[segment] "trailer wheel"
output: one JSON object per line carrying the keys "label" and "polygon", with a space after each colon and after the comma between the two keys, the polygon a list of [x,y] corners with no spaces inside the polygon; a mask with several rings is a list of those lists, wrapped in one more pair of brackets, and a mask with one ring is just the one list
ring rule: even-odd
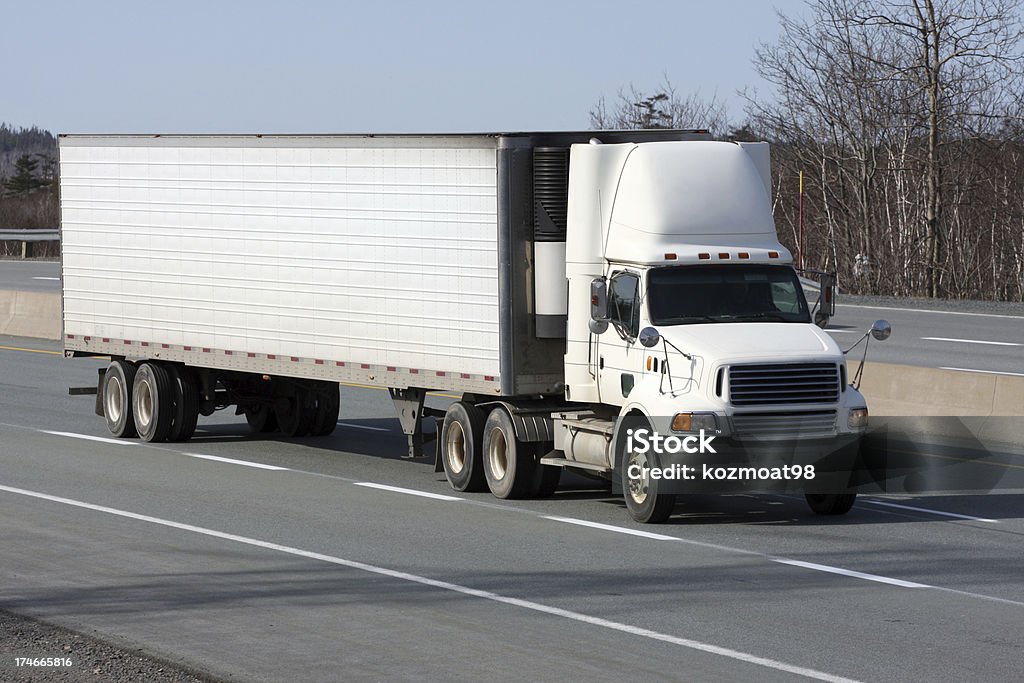
{"label": "trailer wheel", "polygon": [[522,442],[517,439],[512,421],[506,410],[502,408],[495,408],[490,413],[485,423],[483,432],[483,461],[485,477],[490,490],[496,497],[504,499],[523,497],[529,490],[533,480],[534,468],[534,448],[532,444]]}
{"label": "trailer wheel", "polygon": [[813,512],[822,515],[842,515],[847,513],[853,507],[857,493],[841,494],[813,494],[807,493],[805,497],[806,502]]}
{"label": "trailer wheel", "polygon": [[247,405],[244,411],[247,422],[252,430],[257,433],[267,433],[276,431],[278,427],[277,417],[273,407],[269,404],[265,403]]}
{"label": "trailer wheel", "polygon": [[283,403],[288,406],[283,411],[280,407],[275,407],[275,413],[280,430],[285,435],[292,438],[307,436],[312,428],[315,415],[315,399],[313,394],[303,386],[288,385],[285,395],[285,400],[278,403],[279,406]]}
{"label": "trailer wheel", "polygon": [[315,412],[311,434],[315,436],[328,436],[336,429],[340,407],[340,391],[336,382],[323,382],[323,391],[316,393],[316,403]]}
{"label": "trailer wheel", "polygon": [[[616,462],[621,470],[621,480],[624,498],[628,512],[635,521],[643,523],[660,523],[665,521],[673,511],[675,500],[675,495],[658,492],[664,485],[662,480],[651,477],[649,473],[650,468],[656,467],[658,463],[649,458],[649,454],[626,451],[626,432],[631,427],[635,429],[650,428],[645,418],[637,416],[627,416],[620,426],[616,446]],[[634,466],[640,467],[639,471],[633,471],[634,476],[630,476]]]}
{"label": "trailer wheel", "polygon": [[166,440],[170,432],[174,411],[174,400],[175,390],[168,370],[157,363],[145,362],[138,367],[133,385],[133,410],[135,426],[141,438],[149,442],[157,442]]}
{"label": "trailer wheel", "polygon": [[529,496],[537,498],[547,498],[553,495],[557,489],[563,469],[562,467],[541,464],[539,460],[553,450],[554,442],[538,442],[534,444],[534,466],[529,489]]}
{"label": "trailer wheel", "polygon": [[194,373],[190,369],[183,366],[171,366],[170,370],[172,383],[174,390],[174,411],[168,440],[174,442],[182,442],[191,439],[196,429],[199,412],[199,390]]}
{"label": "trailer wheel", "polygon": [[487,488],[482,459],[482,445],[485,417],[482,409],[462,401],[451,404],[447,410],[442,426],[441,435],[442,462],[446,477],[453,488],[458,491],[482,491]]}
{"label": "trailer wheel", "polygon": [[109,431],[115,436],[121,438],[129,438],[137,435],[134,420],[132,406],[132,389],[137,368],[132,364],[122,360],[114,360],[109,365],[104,376],[102,395],[102,403],[105,420]]}

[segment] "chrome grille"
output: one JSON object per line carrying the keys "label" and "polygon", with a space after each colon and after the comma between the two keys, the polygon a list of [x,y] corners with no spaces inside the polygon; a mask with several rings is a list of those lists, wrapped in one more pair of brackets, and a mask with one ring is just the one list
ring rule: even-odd
{"label": "chrome grille", "polygon": [[801,363],[797,364],[764,364],[734,365],[729,368],[729,388],[730,402],[736,406],[764,406],[817,403],[835,403],[839,400],[840,388],[839,366],[835,363]]}
{"label": "chrome grille", "polygon": [[738,438],[801,438],[830,437],[835,435],[837,411],[808,411],[741,413],[732,416],[733,435]]}

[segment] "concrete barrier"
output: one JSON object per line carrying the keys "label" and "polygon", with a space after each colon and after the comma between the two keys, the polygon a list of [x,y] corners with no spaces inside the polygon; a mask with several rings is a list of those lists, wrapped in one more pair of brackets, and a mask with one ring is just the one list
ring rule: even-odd
{"label": "concrete barrier", "polygon": [[61,296],[56,293],[35,292],[11,290],[0,290],[0,334],[49,339],[60,339],[61,331]]}
{"label": "concrete barrier", "polygon": [[[870,362],[865,367],[861,389],[869,401],[871,414],[897,416],[941,416],[945,415],[968,416],[1024,416],[1024,377],[944,370],[924,367]],[[855,371],[857,364],[851,362],[850,373]]]}
{"label": "concrete barrier", "polygon": [[[1008,445],[1016,449],[1024,444],[1024,377],[944,370],[932,368],[881,363],[867,363],[860,389],[867,399],[872,425],[888,424],[904,435],[933,440],[938,436],[951,445],[968,444],[994,450],[1004,450]],[[851,364],[852,373],[857,364]]]}

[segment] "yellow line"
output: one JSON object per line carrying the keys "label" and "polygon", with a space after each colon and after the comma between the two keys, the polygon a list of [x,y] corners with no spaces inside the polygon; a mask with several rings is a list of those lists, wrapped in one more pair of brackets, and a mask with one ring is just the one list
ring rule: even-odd
{"label": "yellow line", "polygon": [[20,347],[4,346],[0,345],[0,350],[5,350],[27,352],[64,356],[63,351],[57,351],[38,349],[24,348]]}
{"label": "yellow line", "polygon": [[980,459],[971,459],[928,453],[910,451],[899,449],[889,449],[889,452],[929,457],[966,463],[982,464],[1007,468],[1024,469],[1024,465],[1019,465],[1006,463],[992,462]]}

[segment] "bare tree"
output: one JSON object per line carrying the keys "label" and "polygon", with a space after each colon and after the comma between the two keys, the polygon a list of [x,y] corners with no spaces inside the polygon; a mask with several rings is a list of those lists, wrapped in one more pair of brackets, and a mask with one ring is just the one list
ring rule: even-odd
{"label": "bare tree", "polygon": [[[964,296],[975,295],[982,258],[993,258],[1006,275],[1021,267],[1009,250],[1017,241],[1007,217],[986,212],[979,199],[983,191],[1014,194],[1004,204],[1016,206],[1020,193],[1011,189],[1008,171],[995,189],[985,169],[1001,166],[1005,156],[1017,155],[1019,143],[998,129],[1020,115],[1020,55],[1021,29],[1014,2],[1007,0],[815,0],[808,3],[806,19],[779,15],[782,30],[778,42],[758,48],[754,65],[776,92],[770,101],[746,92],[747,112],[753,125],[782,146],[780,174],[808,171],[817,196],[810,216],[819,223],[819,260],[830,261],[848,278],[847,289],[873,291],[886,286],[892,293]],[[850,264],[855,255],[881,251],[883,269],[855,273]],[[789,201],[778,201],[783,220],[790,220]],[[951,238],[957,239],[957,250],[947,249]]]}
{"label": "bare tree", "polygon": [[976,107],[977,100],[991,98],[993,92],[1019,80],[1017,49],[1023,34],[1015,0],[903,0],[878,3],[877,7],[861,2],[855,8],[849,20],[869,29],[877,28],[879,33],[893,36],[907,51],[897,58],[877,59],[869,55],[861,55],[880,65],[893,80],[906,82],[926,97],[927,149],[925,184],[925,208],[928,294],[933,297],[940,296],[942,262],[944,258],[944,233],[941,227],[943,165],[939,150],[946,135],[968,132],[972,123],[992,114]]}
{"label": "bare tree", "polygon": [[706,129],[717,135],[725,134],[728,124],[725,104],[715,94],[708,99],[703,98],[698,91],[684,95],[678,92],[667,78],[651,93],[641,92],[633,85],[619,91],[611,105],[603,95],[590,111],[590,126],[595,129],[626,129],[659,128]]}

